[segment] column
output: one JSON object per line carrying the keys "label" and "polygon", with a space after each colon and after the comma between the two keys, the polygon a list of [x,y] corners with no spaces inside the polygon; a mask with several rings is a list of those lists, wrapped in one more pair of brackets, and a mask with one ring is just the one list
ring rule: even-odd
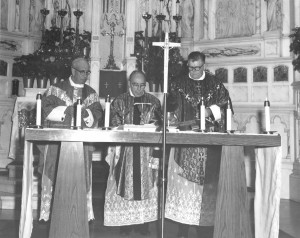
{"label": "column", "polygon": [[203,33],[203,22],[201,18],[203,10],[203,8],[201,8],[202,1],[198,1],[200,0],[196,1],[195,0],[194,15],[194,41],[198,41],[200,40]]}
{"label": "column", "polygon": [[261,0],[256,0],[255,5],[255,18],[256,22],[255,27],[255,34],[260,35],[261,33]]}
{"label": "column", "polygon": [[291,25],[290,27],[291,21],[291,13],[290,15],[291,6],[290,1],[282,1],[282,6],[281,4],[282,10],[282,14],[281,12],[282,18],[282,34],[285,35],[289,35],[291,30]]}
{"label": "column", "polygon": [[263,0],[259,0],[261,1],[261,32],[263,32],[267,31],[267,2]]}
{"label": "column", "polygon": [[294,1],[294,12],[295,20],[294,18],[295,25],[293,26],[298,27],[300,26],[300,1]]}
{"label": "column", "polygon": [[204,31],[203,29],[204,39],[207,40],[208,38],[208,16],[209,14],[208,7],[209,3],[208,5],[208,0],[204,0],[204,4],[202,5],[204,5],[203,18],[203,27]]}
{"label": "column", "polygon": [[101,5],[101,1],[97,0],[93,0],[92,3],[92,21],[91,52],[91,73],[89,85],[99,94],[100,76],[100,52],[99,48],[100,44],[100,19],[102,12]]}
{"label": "column", "polygon": [[127,1],[126,10],[126,28],[127,26],[126,35],[126,45],[125,43],[126,48],[125,55],[127,63],[126,65],[127,71],[127,78],[134,69],[135,71],[136,65],[135,67],[136,57],[132,57],[131,55],[134,54],[134,42],[135,22],[137,5],[137,1],[133,0],[129,0]]}

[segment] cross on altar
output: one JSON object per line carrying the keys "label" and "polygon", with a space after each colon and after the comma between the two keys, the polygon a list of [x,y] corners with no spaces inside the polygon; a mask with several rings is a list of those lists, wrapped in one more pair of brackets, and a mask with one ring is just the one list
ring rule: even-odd
{"label": "cross on altar", "polygon": [[106,82],[104,83],[106,84],[104,84],[106,88],[107,88],[109,84]]}
{"label": "cross on altar", "polygon": [[179,47],[182,45],[179,43],[175,43],[169,42],[169,35],[167,31],[165,34],[165,41],[163,42],[153,42],[153,46],[162,46],[160,47],[164,48],[164,93],[167,93],[168,91],[168,72],[169,54],[169,49],[175,47]]}
{"label": "cross on altar", "polygon": [[164,50],[164,88],[163,109],[163,138],[162,142],[163,146],[162,170],[162,184],[161,191],[162,197],[160,206],[161,222],[161,238],[164,238],[164,216],[165,210],[164,206],[165,196],[165,185],[166,181],[165,176],[166,152],[166,122],[167,120],[166,97],[168,90],[168,73],[169,53],[169,49],[175,47],[179,47],[182,45],[179,43],[175,43],[169,42],[169,36],[167,32],[165,34],[165,41],[163,42],[153,42],[153,46],[160,46],[165,49]]}
{"label": "cross on altar", "polygon": [[118,85],[119,88],[121,88],[123,84],[121,83],[123,82],[119,82]]}

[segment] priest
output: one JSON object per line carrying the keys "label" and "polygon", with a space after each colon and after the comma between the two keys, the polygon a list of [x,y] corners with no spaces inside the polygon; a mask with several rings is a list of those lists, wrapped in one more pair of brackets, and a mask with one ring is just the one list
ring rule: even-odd
{"label": "priest", "polygon": [[[195,225],[199,228],[198,232],[207,228],[211,231],[214,224],[217,190],[221,153],[221,146],[211,146],[207,147],[195,146],[180,146],[171,149],[168,170],[168,180],[165,213],[165,217],[173,220],[179,223],[178,237],[188,237],[188,233],[189,225]],[[204,70],[205,66],[205,54],[196,51],[189,54],[187,63],[188,71],[171,82],[169,94],[167,98],[167,109],[173,116],[172,118],[179,121],[172,121],[182,130],[199,129],[199,106],[202,98],[203,98],[205,106],[206,131],[224,131],[225,112],[227,107],[227,102],[230,101],[229,93],[220,80],[216,79],[214,75]]]}
{"label": "priest", "polygon": [[[86,82],[90,73],[89,64],[84,58],[78,58],[72,61],[71,69],[72,75],[67,79],[49,87],[45,92],[42,98],[42,114],[44,119],[44,127],[55,128],[63,128],[70,129],[74,124],[75,104],[78,98],[82,99],[81,124],[83,128],[92,128],[97,126],[99,121],[102,119],[103,113],[98,96],[94,89],[87,85]],[[43,146],[40,146],[43,156],[41,156],[38,170],[42,175],[42,188],[41,197],[40,220],[48,221],[50,213],[50,206],[52,198],[52,193],[53,189],[52,185],[55,180],[56,171],[59,154],[60,142],[50,142]],[[91,186],[91,182],[90,178],[92,146],[84,142],[84,147],[86,183],[88,192],[87,196],[88,200],[88,216],[89,220],[94,218],[92,207]]]}
{"label": "priest", "polygon": [[[105,197],[104,214],[104,226],[120,226],[120,233],[127,236],[133,229],[137,232],[143,235],[149,234],[148,223],[158,219],[158,190],[157,186],[158,166],[158,158],[152,155],[153,148],[152,147],[135,144],[135,145],[110,147],[106,159],[110,167],[110,169]],[[120,125],[129,124],[139,125],[148,124],[160,125],[162,120],[161,108],[160,101],[154,96],[145,92],[146,82],[146,78],[143,72],[139,71],[133,71],[130,76],[129,81],[129,91],[116,97],[111,104],[111,125],[115,127]]]}

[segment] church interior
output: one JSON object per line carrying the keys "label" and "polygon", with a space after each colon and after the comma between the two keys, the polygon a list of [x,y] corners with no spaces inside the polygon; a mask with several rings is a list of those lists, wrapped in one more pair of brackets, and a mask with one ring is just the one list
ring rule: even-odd
{"label": "church interior", "polygon": [[[239,133],[262,134],[264,130],[264,102],[267,98],[270,102],[270,123],[271,131],[281,136],[280,187],[279,238],[299,238],[300,206],[300,79],[298,57],[300,50],[300,1],[295,0],[102,0],[1,0],[0,31],[0,237],[18,237],[18,229],[20,217],[25,128],[33,122],[37,93],[42,93],[51,85],[69,77],[71,59],[76,55],[88,59],[91,72],[87,83],[96,91],[99,96],[102,107],[105,108],[105,99],[108,94],[113,98],[128,90],[128,78],[132,71],[137,69],[145,72],[147,79],[146,91],[158,97],[162,103],[163,91],[164,57],[161,48],[153,46],[153,42],[163,42],[167,32],[171,42],[180,43],[180,47],[170,48],[168,73],[170,80],[184,70],[188,54],[193,51],[203,52],[206,57],[205,69],[222,81],[230,94],[234,111],[232,118],[232,129]],[[93,154],[93,198],[96,220],[90,224],[90,237],[119,237],[118,230],[102,225],[103,202],[108,169],[103,159],[104,153],[100,147]],[[253,147],[249,146],[245,151],[245,161],[246,180],[250,201],[254,201],[255,193],[256,154]],[[33,204],[34,216],[32,237],[47,237],[48,223],[38,222],[37,211],[39,204],[39,178],[35,177],[33,183]],[[175,237],[174,224],[166,220],[167,237]],[[154,224],[151,228],[151,237],[159,237]],[[191,229],[189,237],[196,237],[196,233]]]}

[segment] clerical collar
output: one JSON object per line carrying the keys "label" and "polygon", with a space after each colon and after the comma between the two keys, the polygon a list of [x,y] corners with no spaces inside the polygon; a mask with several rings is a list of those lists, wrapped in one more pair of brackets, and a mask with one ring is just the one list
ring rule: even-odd
{"label": "clerical collar", "polygon": [[[130,87],[129,90],[130,96],[135,97],[136,97],[132,92]],[[145,94],[141,95],[140,97],[144,95]],[[145,92],[144,91],[144,93],[145,93]]]}
{"label": "clerical collar", "polygon": [[197,79],[193,79],[190,75],[190,72],[189,74],[189,78],[191,78],[191,79],[196,81],[203,80],[205,77],[205,71],[203,71],[203,73],[201,77]]}
{"label": "clerical collar", "polygon": [[73,83],[75,82],[71,79],[71,75],[69,78],[69,81],[72,87],[79,88],[83,88],[84,86],[84,84],[79,84]]}

